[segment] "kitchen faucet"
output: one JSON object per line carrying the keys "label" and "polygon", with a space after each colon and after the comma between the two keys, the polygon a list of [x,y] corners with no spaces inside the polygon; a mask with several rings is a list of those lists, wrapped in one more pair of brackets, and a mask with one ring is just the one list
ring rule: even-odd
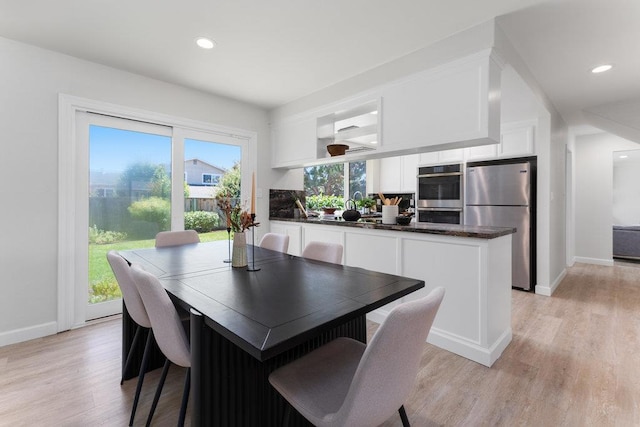
{"label": "kitchen faucet", "polygon": [[[364,198],[363,194],[359,191],[355,191],[352,196],[352,200],[354,201],[354,209],[358,210],[356,195],[358,195],[359,194],[361,198],[362,201]],[[364,207],[363,209],[362,208],[364,214]]]}

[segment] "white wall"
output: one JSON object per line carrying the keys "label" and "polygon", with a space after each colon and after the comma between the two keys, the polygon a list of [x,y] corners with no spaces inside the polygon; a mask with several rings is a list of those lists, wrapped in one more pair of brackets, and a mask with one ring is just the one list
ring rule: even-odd
{"label": "white wall", "polygon": [[[41,335],[55,325],[57,310],[57,260],[59,255],[57,247],[58,171],[58,94],[62,93],[158,113],[253,131],[258,133],[257,160],[258,167],[257,187],[268,186],[267,182],[280,176],[269,168],[269,136],[267,114],[262,109],[222,97],[218,97],[85,61],[9,40],[0,38],[0,128],[2,132],[2,155],[0,159],[0,196],[2,200],[0,252],[1,289],[0,308],[0,345],[29,337]],[[268,216],[268,196],[257,200],[258,218]],[[25,175],[25,168],[29,169],[29,181],[18,180]]]}
{"label": "white wall", "polygon": [[491,47],[493,42],[493,21],[491,20],[449,37],[434,44],[348,79],[275,109],[270,112],[271,118],[282,118],[306,111],[338,101],[401,78],[466,56]]}
{"label": "white wall", "polygon": [[638,149],[638,144],[608,133],[599,133],[591,135],[575,136],[574,155],[575,163],[574,170],[575,182],[574,186],[575,208],[575,261],[609,265],[613,263],[612,255],[613,195],[613,151]]}
{"label": "white wall", "polygon": [[566,226],[565,209],[566,203],[565,180],[565,153],[568,140],[568,127],[539,85],[522,59],[498,24],[495,28],[495,48],[504,58],[506,63],[514,69],[529,87],[536,99],[538,107],[538,125],[535,139],[538,162],[537,213],[537,282],[536,293],[551,295],[564,276],[566,264]]}
{"label": "white wall", "polygon": [[[612,204],[613,224],[620,225],[640,225],[640,157],[636,158],[629,157],[623,160],[614,161],[613,174],[613,197]],[[618,156],[618,151],[613,155]],[[635,151],[640,153],[640,149]]]}

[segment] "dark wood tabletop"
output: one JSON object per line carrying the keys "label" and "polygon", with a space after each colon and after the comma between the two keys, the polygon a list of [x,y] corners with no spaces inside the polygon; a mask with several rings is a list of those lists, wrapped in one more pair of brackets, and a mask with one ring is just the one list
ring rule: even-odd
{"label": "dark wood tabletop", "polygon": [[167,291],[186,308],[192,308],[203,314],[207,325],[258,360],[263,361],[283,352],[330,328],[376,309],[424,286],[423,281],[356,268],[310,260],[256,247],[248,247],[249,266],[255,266],[260,271],[249,271],[245,268],[233,268],[222,260],[228,258],[228,242],[222,241],[164,248],[156,248],[124,251],[120,252],[129,262],[141,264],[145,269],[160,278]]}

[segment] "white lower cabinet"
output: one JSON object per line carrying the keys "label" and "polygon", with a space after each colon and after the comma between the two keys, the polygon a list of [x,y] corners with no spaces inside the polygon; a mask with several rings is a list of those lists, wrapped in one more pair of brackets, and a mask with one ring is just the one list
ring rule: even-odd
{"label": "white lower cabinet", "polygon": [[[365,269],[424,280],[425,288],[412,293],[400,300],[385,306],[369,314],[368,318],[378,322],[382,321],[393,307],[403,301],[408,301],[424,296],[437,286],[444,286],[446,294],[428,339],[430,343],[490,367],[500,356],[512,338],[511,321],[511,235],[490,239],[450,236],[403,231],[369,229],[335,225],[306,223],[300,223],[303,243],[315,240],[344,244],[344,264]],[[287,228],[291,222],[271,221],[271,229],[275,231],[282,225]]]}
{"label": "white lower cabinet", "polygon": [[302,249],[302,226],[295,223],[282,222],[278,222],[270,221],[270,232],[277,233],[289,236],[289,241],[288,254],[296,256],[300,256]]}

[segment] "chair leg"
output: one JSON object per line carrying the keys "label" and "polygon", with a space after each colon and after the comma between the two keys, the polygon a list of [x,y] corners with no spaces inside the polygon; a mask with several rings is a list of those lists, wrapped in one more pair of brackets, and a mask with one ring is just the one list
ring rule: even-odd
{"label": "chair leg", "polygon": [[149,329],[149,333],[146,342],[142,360],[140,370],[138,374],[138,383],[137,383],[135,395],[129,423],[129,427],[133,425],[135,415],[145,374],[150,356],[153,339],[153,331]]}
{"label": "chair leg", "polygon": [[128,352],[124,366],[122,370],[122,375],[120,385],[123,385],[124,381],[124,374],[128,369],[132,359],[132,355],[134,354],[136,348],[140,337],[141,331],[141,326],[137,325],[133,340]]}
{"label": "chair leg", "polygon": [[192,369],[188,368],[186,373],[184,387],[182,400],[179,419],[178,424],[179,427],[183,427],[186,415],[187,406],[189,397],[190,389],[191,370]]}
{"label": "chair leg", "polygon": [[288,427],[290,423],[290,418],[292,406],[287,402],[285,402],[285,410],[283,416],[282,426],[284,427]]}
{"label": "chair leg", "polygon": [[401,418],[403,427],[410,427],[410,425],[404,406],[402,405],[399,409],[399,413]]}
{"label": "chair leg", "polygon": [[146,423],[146,427],[149,427],[160,397],[166,377],[168,373],[171,363],[169,359],[166,359],[165,362],[159,383],[158,384],[152,405]]}

